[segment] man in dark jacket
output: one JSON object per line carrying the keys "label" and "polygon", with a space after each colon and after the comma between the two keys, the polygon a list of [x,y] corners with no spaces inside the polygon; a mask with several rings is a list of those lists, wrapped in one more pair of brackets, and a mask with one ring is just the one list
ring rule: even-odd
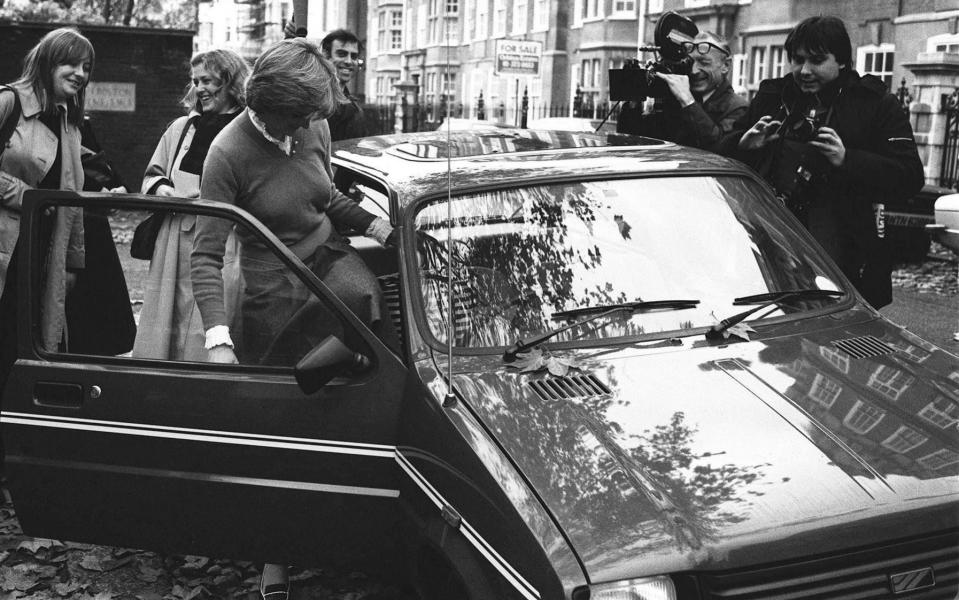
{"label": "man in dark jacket", "polygon": [[356,35],[345,29],[337,29],[326,35],[322,40],[320,45],[324,56],[332,62],[348,102],[339,106],[335,114],[327,119],[330,129],[331,141],[367,136],[367,128],[363,110],[351,94],[348,87],[359,68],[360,62],[360,43]]}
{"label": "man in dark jacket", "polygon": [[657,77],[665,82],[671,96],[661,101],[661,110],[644,115],[642,103],[631,102],[624,106],[617,120],[617,132],[649,136],[703,149],[713,149],[724,134],[728,133],[739,118],[746,113],[748,101],[734,92],[728,80],[731,60],[729,46],[725,40],[709,32],[700,32],[694,41],[686,44],[686,50],[694,62],[689,75],[657,73]]}
{"label": "man in dark jacket", "polygon": [[851,67],[851,43],[842,20],[834,17],[813,17],[800,22],[787,36],[785,47],[791,66],[791,75],[763,81],[747,112],[721,144],[721,151],[749,163],[775,188],[776,192],[835,261],[869,303],[878,308],[891,302],[891,265],[884,228],[884,204],[893,199],[907,198],[917,193],[924,183],[924,172],[909,122],[899,103],[880,79],[870,75],[860,76]]}

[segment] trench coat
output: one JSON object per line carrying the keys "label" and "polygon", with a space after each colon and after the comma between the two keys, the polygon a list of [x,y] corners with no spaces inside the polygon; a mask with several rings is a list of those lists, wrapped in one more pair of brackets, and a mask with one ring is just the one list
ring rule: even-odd
{"label": "trench coat", "polygon": [[[29,87],[14,86],[21,103],[21,113],[18,125],[0,158],[0,294],[4,288],[10,260],[19,238],[23,192],[37,187],[47,174],[56,157],[57,143],[56,137],[39,119],[42,109],[39,99]],[[54,351],[62,339],[65,326],[66,270],[82,269],[85,265],[84,236],[81,207],[60,207],[56,209],[51,239],[46,258],[46,269],[40,304],[41,348]],[[65,110],[61,115],[61,165],[60,189],[78,191],[83,189],[84,175],[81,160],[81,135],[78,127],[68,122]],[[13,112],[14,102],[11,93],[0,94],[0,123]]]}

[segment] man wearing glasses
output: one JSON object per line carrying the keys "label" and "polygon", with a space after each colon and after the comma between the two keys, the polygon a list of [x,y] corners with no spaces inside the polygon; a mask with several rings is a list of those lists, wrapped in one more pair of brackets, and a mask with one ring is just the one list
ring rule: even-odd
{"label": "man wearing glasses", "polygon": [[692,67],[689,76],[656,72],[656,76],[664,81],[673,98],[664,98],[658,110],[644,115],[642,103],[630,102],[622,108],[617,124],[618,132],[649,136],[712,151],[723,135],[732,130],[734,122],[746,113],[748,101],[734,92],[728,79],[731,63],[731,55],[728,43],[717,35],[702,31],[690,42],[684,43],[684,48],[692,60]]}

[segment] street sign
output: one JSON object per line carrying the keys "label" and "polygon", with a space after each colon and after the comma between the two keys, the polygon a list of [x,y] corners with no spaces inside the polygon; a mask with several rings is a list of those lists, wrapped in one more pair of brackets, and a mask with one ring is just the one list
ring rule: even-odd
{"label": "street sign", "polygon": [[541,41],[528,41],[506,40],[496,40],[494,75],[521,75],[534,76],[539,75],[539,69],[543,45]]}

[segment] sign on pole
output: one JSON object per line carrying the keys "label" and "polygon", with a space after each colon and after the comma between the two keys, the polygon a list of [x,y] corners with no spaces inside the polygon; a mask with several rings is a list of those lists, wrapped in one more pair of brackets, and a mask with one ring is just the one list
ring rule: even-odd
{"label": "sign on pole", "polygon": [[518,75],[535,76],[539,75],[539,71],[543,45],[541,41],[502,40],[496,40],[494,75]]}

